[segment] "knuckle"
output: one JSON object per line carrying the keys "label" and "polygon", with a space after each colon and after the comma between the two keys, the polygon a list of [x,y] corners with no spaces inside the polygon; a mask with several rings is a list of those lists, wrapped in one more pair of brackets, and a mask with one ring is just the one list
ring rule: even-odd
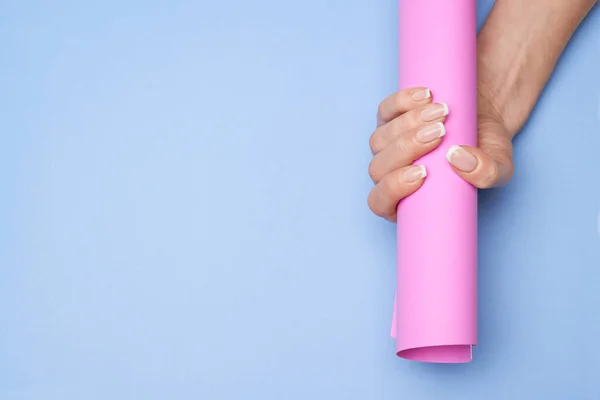
{"label": "knuckle", "polygon": [[493,187],[498,179],[499,175],[499,170],[498,165],[495,161],[488,166],[487,171],[483,176],[480,182],[479,187],[483,189],[487,189]]}
{"label": "knuckle", "polygon": [[379,216],[383,216],[383,213],[381,207],[380,208],[378,197],[375,192],[374,188],[369,195],[367,201],[369,208],[375,215]]}
{"label": "knuckle", "polygon": [[373,158],[369,164],[368,171],[369,176],[374,182],[378,182],[379,180],[377,164],[374,159]]}
{"label": "knuckle", "polygon": [[374,154],[380,151],[380,139],[379,137],[380,135],[378,130],[375,130],[371,135],[369,139],[369,145],[371,150]]}

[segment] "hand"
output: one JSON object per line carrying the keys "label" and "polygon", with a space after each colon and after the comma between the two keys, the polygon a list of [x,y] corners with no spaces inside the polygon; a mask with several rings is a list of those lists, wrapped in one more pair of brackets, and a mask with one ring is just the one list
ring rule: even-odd
{"label": "hand", "polygon": [[426,88],[419,87],[403,90],[388,97],[379,105],[377,117],[377,127],[370,139],[370,146],[374,156],[369,167],[369,174],[376,185],[369,194],[368,201],[369,206],[374,213],[391,221],[395,222],[397,205],[400,200],[414,192],[421,186],[426,175],[425,167],[421,165],[410,165],[416,160],[439,145],[445,132],[444,122],[448,113],[448,105],[432,103],[431,92]]}
{"label": "hand", "polygon": [[452,147],[447,154],[447,158],[455,172],[465,180],[480,189],[484,189],[501,186],[509,182],[513,175],[514,169],[512,159],[512,139],[515,135],[507,128],[505,123],[484,96],[480,94],[478,100],[478,149],[468,146]]}
{"label": "hand", "polygon": [[[509,181],[513,174],[512,151],[512,139],[529,117],[566,44],[581,21],[598,0],[531,0],[525,1],[497,0],[478,36],[477,50],[478,72],[478,148],[453,146],[446,155],[455,172],[468,182],[479,188],[499,186]],[[411,164],[441,144],[445,130],[443,126],[448,110],[444,105],[432,103],[429,91],[425,88],[410,88],[391,95],[380,104],[378,114],[378,125],[369,142],[374,155],[368,171],[376,185],[369,195],[368,202],[373,213],[395,222],[397,204],[401,199],[418,190],[426,176],[425,167]]]}
{"label": "hand", "polygon": [[[377,116],[378,126],[370,139],[370,146],[374,156],[369,167],[369,173],[375,185],[368,197],[368,205],[375,214],[395,223],[397,205],[400,200],[418,190],[427,175],[423,165],[411,165],[414,161],[439,146],[445,133],[444,122],[449,111],[447,105],[432,103],[430,91],[425,88],[410,88],[398,92],[388,97],[380,104]],[[446,156],[455,172],[468,182],[479,188],[487,188],[501,185],[509,181],[513,174],[511,134],[483,95],[479,99],[478,136],[479,148],[453,146]]]}

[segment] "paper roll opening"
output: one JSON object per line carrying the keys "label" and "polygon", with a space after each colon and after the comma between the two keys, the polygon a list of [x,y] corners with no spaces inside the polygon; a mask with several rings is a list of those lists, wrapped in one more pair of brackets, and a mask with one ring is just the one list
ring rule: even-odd
{"label": "paper roll opening", "polygon": [[472,345],[443,345],[441,346],[434,346],[420,347],[408,349],[397,352],[398,356],[405,359],[424,362],[439,363],[464,363],[472,361]]}

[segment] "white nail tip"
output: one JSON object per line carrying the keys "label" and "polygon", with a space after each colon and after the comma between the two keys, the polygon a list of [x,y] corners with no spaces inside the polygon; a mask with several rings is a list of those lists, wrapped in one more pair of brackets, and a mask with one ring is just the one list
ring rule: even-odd
{"label": "white nail tip", "polygon": [[454,152],[459,149],[460,149],[460,146],[452,145],[454,146],[451,146],[446,154],[446,159],[449,161],[447,162],[451,162],[451,157]]}
{"label": "white nail tip", "polygon": [[445,136],[446,132],[445,125],[441,122],[437,122],[437,123],[440,127],[441,131],[440,136],[441,137]]}
{"label": "white nail tip", "polygon": [[448,103],[442,103],[442,105],[444,108],[444,112],[443,116],[447,116],[449,113],[449,108],[447,104]]}
{"label": "white nail tip", "polygon": [[425,167],[426,166],[422,165],[417,166],[419,167],[421,175],[421,178],[425,178],[427,176],[427,172]]}
{"label": "white nail tip", "polygon": [[426,94],[425,95],[425,99],[429,98],[431,97],[431,93],[430,89],[425,89]]}

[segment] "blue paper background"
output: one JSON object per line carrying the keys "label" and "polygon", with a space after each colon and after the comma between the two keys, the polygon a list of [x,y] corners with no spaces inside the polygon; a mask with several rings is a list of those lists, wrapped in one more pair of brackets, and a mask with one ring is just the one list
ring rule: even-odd
{"label": "blue paper background", "polygon": [[[371,215],[367,208],[369,150],[367,143],[378,102],[397,87],[397,10],[395,1],[201,1],[181,0],[29,1],[3,0],[0,17],[0,183],[0,398],[4,400],[235,399],[590,399],[600,399],[600,157],[600,10],[595,10],[570,44],[528,125],[516,142],[516,176],[509,186],[480,195],[480,341],[472,364],[443,366],[412,363],[396,358],[389,330],[395,279],[394,228]],[[493,1],[479,1],[479,22],[483,21]]]}

